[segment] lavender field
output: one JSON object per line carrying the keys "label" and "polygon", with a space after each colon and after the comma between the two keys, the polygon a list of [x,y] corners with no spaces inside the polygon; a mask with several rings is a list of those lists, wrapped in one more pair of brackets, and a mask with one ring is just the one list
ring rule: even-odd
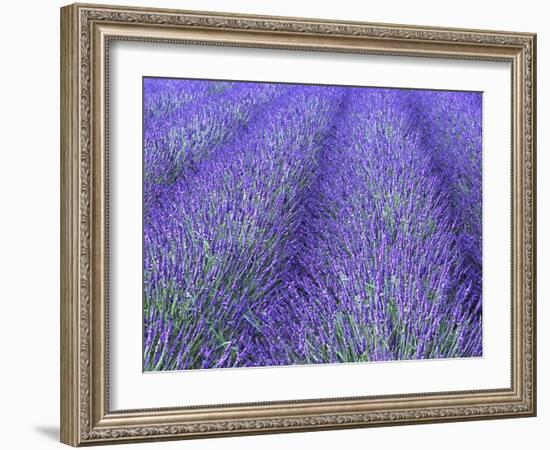
{"label": "lavender field", "polygon": [[482,93],[144,78],[144,303],[144,370],[151,371],[467,357],[482,356]]}

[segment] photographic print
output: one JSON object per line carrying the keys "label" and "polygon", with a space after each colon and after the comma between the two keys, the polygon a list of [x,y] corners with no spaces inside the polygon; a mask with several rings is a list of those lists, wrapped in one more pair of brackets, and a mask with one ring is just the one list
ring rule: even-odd
{"label": "photographic print", "polygon": [[143,362],[145,371],[270,366],[475,357],[482,355],[482,92],[469,92],[144,77],[143,82],[143,175],[144,323]]}

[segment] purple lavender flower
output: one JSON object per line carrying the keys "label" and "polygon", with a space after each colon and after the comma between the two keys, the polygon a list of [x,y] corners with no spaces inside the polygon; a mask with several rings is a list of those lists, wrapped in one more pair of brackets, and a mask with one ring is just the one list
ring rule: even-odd
{"label": "purple lavender flower", "polygon": [[144,370],[166,370],[481,356],[481,94],[447,92],[187,80],[145,79],[144,84],[144,286]]}

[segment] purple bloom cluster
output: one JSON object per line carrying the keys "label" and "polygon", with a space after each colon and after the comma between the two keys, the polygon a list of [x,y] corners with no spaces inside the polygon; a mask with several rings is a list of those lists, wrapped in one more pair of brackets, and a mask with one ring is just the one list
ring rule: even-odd
{"label": "purple bloom cluster", "polygon": [[153,79],[144,79],[144,367],[146,371],[480,356],[482,352],[481,303],[481,94],[469,93],[257,83]]}

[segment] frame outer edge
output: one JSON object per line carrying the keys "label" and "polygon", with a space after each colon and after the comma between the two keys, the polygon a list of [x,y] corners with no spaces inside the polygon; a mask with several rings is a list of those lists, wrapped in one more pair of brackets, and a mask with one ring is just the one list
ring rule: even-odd
{"label": "frame outer edge", "polygon": [[60,318],[61,327],[60,340],[60,442],[76,447],[80,441],[78,418],[79,413],[79,323],[78,258],[79,251],[78,226],[79,203],[78,198],[79,186],[78,105],[79,88],[78,77],[79,72],[78,55],[78,27],[77,8],[72,5],[63,7],[60,11],[61,32],[60,39],[60,72],[61,76],[60,89],[60,127],[61,165],[60,192],[61,196],[60,215],[60,240],[61,244],[60,263],[60,289],[61,295]]}
{"label": "frame outer edge", "polygon": [[537,34],[533,33],[531,37],[531,50],[532,54],[531,67],[531,115],[530,119],[531,129],[531,192],[531,227],[532,262],[531,297],[531,340],[532,357],[531,364],[531,376],[532,388],[531,411],[533,417],[537,417],[538,405],[537,399],[538,385],[537,362],[537,270],[538,263],[537,260],[537,71]]}

